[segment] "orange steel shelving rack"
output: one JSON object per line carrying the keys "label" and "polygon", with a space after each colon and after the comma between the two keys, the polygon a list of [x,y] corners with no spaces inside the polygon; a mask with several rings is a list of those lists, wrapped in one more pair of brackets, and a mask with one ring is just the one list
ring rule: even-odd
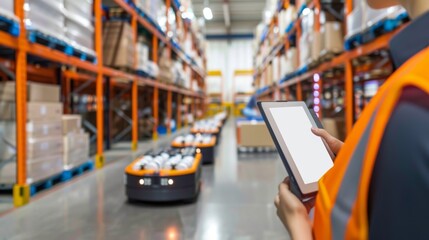
{"label": "orange steel shelving rack", "polygon": [[[30,43],[27,39],[26,30],[24,22],[25,17],[24,6],[25,0],[15,0],[15,14],[20,20],[20,33],[17,38],[5,32],[0,31],[0,46],[15,50],[15,61],[9,61],[15,70],[16,82],[16,89],[17,155],[17,172],[16,183],[13,188],[14,206],[22,206],[30,202],[30,189],[26,181],[27,177],[26,168],[26,145],[27,81],[27,72],[41,72],[45,70],[27,64],[27,55],[31,55],[88,72],[88,74],[79,73],[73,70],[64,71],[63,75],[66,80],[93,81],[95,77],[95,87],[97,108],[96,113],[97,143],[95,161],[96,169],[104,166],[104,146],[103,99],[105,95],[103,88],[105,84],[105,77],[120,81],[127,80],[132,83],[131,92],[132,114],[132,150],[137,150],[138,136],[138,99],[139,87],[153,88],[153,114],[157,122],[159,111],[159,89],[167,92],[167,109],[169,120],[172,115],[172,94],[176,93],[178,103],[182,103],[184,98],[192,99],[194,112],[199,107],[201,111],[205,111],[205,105],[195,103],[205,103],[206,95],[198,93],[185,89],[155,81],[122,71],[107,67],[103,65],[102,20],[102,0],[94,0],[94,17],[95,31],[94,38],[97,63],[87,62],[37,43]],[[139,25],[143,26],[147,31],[153,35],[152,44],[153,51],[152,59],[157,62],[157,53],[159,41],[163,42],[168,48],[170,52],[174,51],[183,61],[183,68],[192,70],[192,81],[197,81],[199,87],[205,90],[206,64],[206,58],[202,55],[204,67],[198,67],[188,60],[181,51],[173,47],[169,40],[147,21],[143,18],[123,0],[114,0],[114,2],[131,16],[131,24],[133,31],[133,39],[137,43],[137,30]],[[187,23],[185,27],[185,34],[192,34],[195,48],[195,34],[189,30],[191,25]],[[178,127],[182,127],[181,114],[178,107],[177,116]],[[171,0],[166,0],[167,9],[171,8]],[[155,123],[153,137],[157,140],[156,125]],[[178,21],[183,21],[177,12]],[[170,123],[167,131],[171,133]],[[167,21],[167,32],[170,29]],[[0,58],[0,62],[8,61]]]}
{"label": "orange steel shelving rack", "polygon": [[[313,80],[317,74],[317,80],[320,87],[319,93],[323,90],[322,79],[322,73],[333,69],[337,67],[344,67],[344,75],[342,79],[345,91],[345,123],[346,133],[350,133],[355,122],[354,105],[354,78],[357,67],[353,65],[353,60],[366,56],[381,50],[387,50],[390,39],[406,25],[406,24],[391,32],[380,36],[368,43],[362,45],[350,51],[347,51],[327,62],[321,64],[309,71],[299,76],[293,78],[281,84],[275,83],[262,93],[258,95],[258,99],[263,100],[274,100],[280,91],[284,91],[289,92],[291,87],[295,87],[296,91],[296,100],[305,100],[303,94],[302,83],[307,80]],[[268,54],[260,65],[255,67],[254,77],[256,85],[259,83],[266,83],[265,74],[267,68],[271,63],[275,56],[280,56],[282,47],[287,51],[291,47],[287,35],[278,42],[272,46]],[[320,20],[319,16],[321,11],[321,7],[320,0],[313,0],[307,4],[307,7],[315,9],[314,28],[314,32],[320,32]],[[301,33],[301,18],[298,18],[293,26],[292,33],[296,33],[297,37],[296,46],[299,60],[299,40]],[[349,15],[353,9],[353,0],[345,0],[345,16]],[[271,32],[273,28],[272,25],[276,23],[277,11],[274,15],[269,28]],[[296,0],[297,9],[299,9],[305,4],[303,0]],[[282,0],[284,8],[289,7],[289,0]],[[280,79],[283,77],[278,72],[275,78]]]}

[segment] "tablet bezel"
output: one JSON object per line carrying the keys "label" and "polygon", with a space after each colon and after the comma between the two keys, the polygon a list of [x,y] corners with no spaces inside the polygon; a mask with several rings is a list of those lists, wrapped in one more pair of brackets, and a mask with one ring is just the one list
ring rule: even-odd
{"label": "tablet bezel", "polygon": [[[304,101],[285,101],[283,102],[258,102],[258,106],[265,121],[275,144],[290,177],[293,177],[292,182],[295,181],[298,186],[299,190],[301,194],[301,198],[305,198],[310,197],[317,193],[318,189],[318,182],[308,183],[310,184],[305,184],[290,153],[286,144],[276,124],[274,124],[274,119],[269,109],[274,108],[297,107],[302,107],[309,119],[312,126],[317,128],[318,127],[314,118]],[[324,145],[332,159],[335,157],[323,139],[322,139]]]}

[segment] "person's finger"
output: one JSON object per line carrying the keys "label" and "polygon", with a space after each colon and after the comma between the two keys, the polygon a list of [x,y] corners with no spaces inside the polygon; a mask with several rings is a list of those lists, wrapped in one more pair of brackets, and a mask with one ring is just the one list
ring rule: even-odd
{"label": "person's finger", "polygon": [[314,134],[317,136],[324,138],[325,140],[330,138],[331,137],[332,137],[326,130],[318,128],[312,127],[311,130],[313,133]]}
{"label": "person's finger", "polygon": [[279,208],[280,200],[280,199],[279,195],[277,195],[274,200],[274,205],[277,207],[275,208]]}
{"label": "person's finger", "polygon": [[284,183],[288,185],[289,187],[290,181],[290,177],[289,176],[285,178],[282,183]]}
{"label": "person's finger", "polygon": [[311,130],[315,135],[320,137],[325,140],[329,147],[333,153],[337,154],[341,148],[343,142],[342,142],[331,135],[326,131],[326,130],[313,127],[312,126]]}

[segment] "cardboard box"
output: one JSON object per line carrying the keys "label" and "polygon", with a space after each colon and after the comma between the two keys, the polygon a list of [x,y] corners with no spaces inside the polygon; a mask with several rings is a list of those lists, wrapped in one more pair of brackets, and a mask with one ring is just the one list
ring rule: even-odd
{"label": "cardboard box", "polygon": [[105,23],[103,38],[103,61],[106,65],[110,66],[130,68],[134,68],[135,56],[135,45],[133,41],[132,34],[132,29],[129,23],[116,21],[116,22],[110,21]]}
{"label": "cardboard box", "polygon": [[[31,161],[27,161],[27,185],[42,180],[60,173],[63,171],[63,154],[58,154],[56,155],[52,155],[45,157],[34,159]],[[0,184],[14,184],[16,181],[16,162],[12,161],[0,167]]]}
{"label": "cardboard box", "polygon": [[310,41],[312,45],[311,48],[311,60],[313,61],[318,60],[321,55],[322,49],[324,44],[322,36],[320,32],[314,32],[310,34]]}
{"label": "cardboard box", "polygon": [[69,152],[65,152],[63,158],[64,170],[67,170],[77,166],[89,160],[89,145],[88,147],[74,150]]}
{"label": "cardboard box", "polygon": [[[50,120],[48,121],[44,121],[28,122],[26,126],[27,140],[27,157],[30,158],[38,157],[44,155],[48,155],[54,153],[59,153],[63,151],[62,143],[60,143],[58,139],[62,139],[62,125],[61,121]],[[0,124],[0,161],[10,159],[16,155],[16,122],[12,121],[2,121]]]}
{"label": "cardboard box", "polygon": [[16,118],[16,106],[15,102],[0,101],[0,121],[8,121],[15,120]]}
{"label": "cardboard box", "polygon": [[[55,85],[49,84],[45,84],[29,82],[27,85],[27,102],[60,102],[60,87]],[[15,102],[16,100],[16,86],[15,82],[11,81],[5,82],[0,82],[0,101],[4,101]]]}
{"label": "cardboard box", "polygon": [[47,157],[52,155],[61,154],[63,153],[63,139],[60,135],[59,137],[42,138],[36,139],[28,139],[27,142],[27,161],[30,161],[30,159],[35,159],[43,157]]}
{"label": "cardboard box", "polygon": [[323,45],[322,54],[329,53],[333,53],[337,54],[342,52],[343,50],[343,37],[341,27],[341,23],[339,22],[326,22],[322,27],[321,29],[323,41]]}
{"label": "cardboard box", "polygon": [[70,152],[76,150],[76,149],[89,148],[90,137],[88,133],[80,132],[82,133],[76,133],[72,132],[63,137],[63,145],[64,153]]}
{"label": "cardboard box", "polygon": [[[63,139],[60,135],[60,137],[38,138],[34,139],[34,138],[27,139],[27,161],[31,161],[31,159],[35,159],[63,153]],[[2,160],[6,160],[16,155],[16,139],[12,139],[16,136],[3,136],[0,140],[0,147]]]}
{"label": "cardboard box", "polygon": [[275,147],[274,143],[269,132],[267,127],[265,123],[261,122],[256,123],[248,122],[240,122],[237,127],[237,132],[238,130],[237,137],[238,145],[241,147]]}
{"label": "cardboard box", "polygon": [[62,122],[63,132],[62,130],[63,135],[67,135],[69,133],[74,132],[78,132],[81,130],[82,124],[82,119],[81,115],[63,115],[62,118]]}
{"label": "cardboard box", "polygon": [[39,102],[29,102],[27,105],[27,120],[31,121],[44,120],[61,120],[63,112],[63,107],[62,103]]}

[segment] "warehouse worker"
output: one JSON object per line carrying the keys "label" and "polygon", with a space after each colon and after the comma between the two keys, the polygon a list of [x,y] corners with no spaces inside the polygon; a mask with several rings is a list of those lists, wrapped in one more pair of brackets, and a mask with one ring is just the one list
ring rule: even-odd
{"label": "warehouse worker", "polygon": [[367,0],[370,6],[377,8],[387,7],[400,3],[406,8],[413,21],[390,41],[391,55],[396,71],[384,84],[363,112],[344,145],[323,130],[313,129],[315,134],[325,139],[333,152],[338,154],[333,168],[326,173],[319,182],[319,189],[314,208],[314,220],[312,224],[306,209],[313,207],[311,203],[304,205],[290,192],[287,179],[279,185],[279,193],[275,201],[278,215],[294,239],[429,239],[429,233],[429,137],[429,0]]}

